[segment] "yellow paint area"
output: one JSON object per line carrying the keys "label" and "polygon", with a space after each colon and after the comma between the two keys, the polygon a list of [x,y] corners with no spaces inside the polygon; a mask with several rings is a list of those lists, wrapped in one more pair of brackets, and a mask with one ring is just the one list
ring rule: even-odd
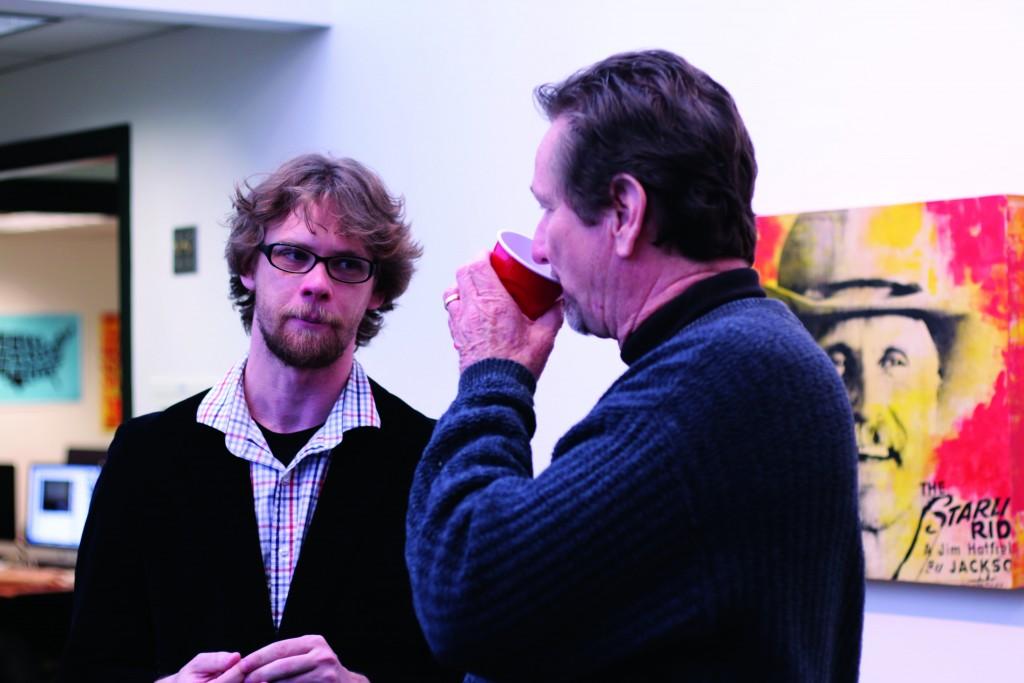
{"label": "yellow paint area", "polygon": [[1016,316],[1011,319],[1009,330],[1011,340],[1016,344],[1024,342],[1024,320]]}
{"label": "yellow paint area", "polygon": [[1014,534],[1015,542],[1013,568],[1012,572],[1013,576],[1013,580],[1012,587],[1017,587],[1024,586],[1024,511],[1018,511],[1014,518]]}
{"label": "yellow paint area", "polygon": [[926,217],[923,204],[916,203],[896,206],[851,210],[847,216],[858,244],[845,245],[861,258],[870,259],[872,263],[864,265],[863,270],[891,274],[896,280],[916,282],[932,295],[938,292],[943,274],[939,271],[947,266],[939,256],[940,251],[935,226]]}
{"label": "yellow paint area", "polygon": [[915,203],[881,208],[875,211],[869,220],[866,233],[868,241],[874,244],[890,246],[898,248],[909,248],[917,242],[922,229],[924,208],[923,204]]}
{"label": "yellow paint area", "polygon": [[1008,336],[991,321],[971,314],[959,324],[954,348],[947,361],[942,388],[942,398],[937,429],[939,435],[949,435],[956,432],[956,422],[969,415],[977,405],[991,402],[995,381],[1005,365],[1004,356],[1008,343]]}

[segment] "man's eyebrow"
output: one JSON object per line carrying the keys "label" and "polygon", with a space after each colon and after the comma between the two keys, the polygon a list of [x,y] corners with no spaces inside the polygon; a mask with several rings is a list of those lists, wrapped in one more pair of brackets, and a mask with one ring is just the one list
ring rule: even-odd
{"label": "man's eyebrow", "polygon": [[364,256],[354,249],[349,248],[343,249],[329,255],[320,254],[311,244],[304,243],[301,241],[283,241],[278,243],[302,249],[310,252],[324,258],[355,257],[371,260],[369,256]]}
{"label": "man's eyebrow", "polygon": [[838,351],[846,354],[852,356],[854,355],[853,349],[846,343],[841,341],[837,341],[823,347],[825,351],[829,352]]}

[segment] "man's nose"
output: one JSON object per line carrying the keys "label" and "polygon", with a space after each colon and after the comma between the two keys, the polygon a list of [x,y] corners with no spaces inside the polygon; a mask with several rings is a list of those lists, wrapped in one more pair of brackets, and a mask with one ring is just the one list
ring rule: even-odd
{"label": "man's nose", "polygon": [[537,228],[532,243],[531,254],[534,261],[541,264],[548,264],[546,240],[546,229],[541,222]]}
{"label": "man's nose", "polygon": [[310,296],[318,298],[325,298],[329,296],[332,288],[333,281],[327,273],[327,264],[324,262],[316,263],[310,271],[302,275],[303,279],[301,289],[303,296]]}
{"label": "man's nose", "polygon": [[869,364],[860,367],[852,383],[847,385],[847,390],[854,410],[862,412],[873,412],[872,406],[881,406],[888,407],[892,401],[894,388],[893,380],[881,369],[876,365]]}
{"label": "man's nose", "polygon": [[879,411],[871,411],[872,414],[867,415],[855,412],[854,417],[856,440],[861,451],[871,453],[880,457],[886,457],[888,447],[892,445],[894,436],[892,426],[884,413]]}

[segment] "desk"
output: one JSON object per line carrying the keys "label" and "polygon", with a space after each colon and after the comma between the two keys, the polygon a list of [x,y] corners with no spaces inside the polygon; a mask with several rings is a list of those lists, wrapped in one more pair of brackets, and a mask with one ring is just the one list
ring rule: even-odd
{"label": "desk", "polygon": [[0,597],[14,597],[35,594],[69,592],[73,590],[74,584],[74,570],[64,569],[25,567],[5,567],[0,570]]}
{"label": "desk", "polygon": [[73,570],[61,569],[8,566],[0,570],[0,681],[7,683],[51,683],[55,677],[58,660],[68,634],[72,606]]}

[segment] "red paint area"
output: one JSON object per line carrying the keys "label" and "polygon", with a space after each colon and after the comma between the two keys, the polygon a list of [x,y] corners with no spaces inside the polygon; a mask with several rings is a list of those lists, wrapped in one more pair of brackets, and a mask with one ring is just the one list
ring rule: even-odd
{"label": "red paint area", "polygon": [[980,309],[985,314],[999,321],[1004,330],[1008,312],[1005,225],[1006,227],[1007,196],[991,196],[978,198],[932,202],[926,203],[926,209],[935,218],[941,250],[955,255],[955,260],[949,264],[950,273],[958,286],[970,281],[979,284],[984,294]]}
{"label": "red paint area", "polygon": [[762,283],[767,282],[776,282],[778,275],[778,263],[783,241],[783,230],[780,220],[772,215],[767,217],[757,217],[756,222],[758,237],[755,252],[754,268],[759,272]]}
{"label": "red paint area", "polygon": [[949,488],[954,489],[966,500],[997,496],[1009,496],[1012,489],[1012,473],[1010,453],[1009,414],[1007,403],[1006,371],[1000,373],[995,384],[995,393],[990,403],[977,405],[972,412],[961,422],[958,434],[940,443],[935,450],[937,465],[933,481],[942,483]]}

